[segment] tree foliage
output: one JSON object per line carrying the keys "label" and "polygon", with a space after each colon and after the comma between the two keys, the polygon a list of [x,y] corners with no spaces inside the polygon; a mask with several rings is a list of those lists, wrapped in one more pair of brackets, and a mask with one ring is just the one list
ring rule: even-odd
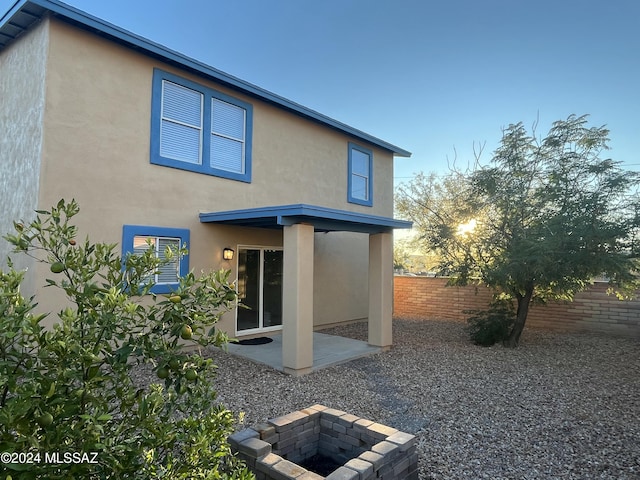
{"label": "tree foliage", "polygon": [[505,298],[498,298],[493,301],[488,310],[471,310],[463,312],[470,315],[467,320],[468,325],[466,329],[470,337],[475,344],[483,346],[490,346],[498,342],[501,342],[508,338],[509,334],[514,322],[514,317],[513,304]]}
{"label": "tree foliage", "polygon": [[[150,248],[145,255],[130,255],[123,259],[114,253],[117,245],[76,241],[77,229],[69,221],[80,211],[76,202],[60,202],[48,211],[39,211],[36,219],[28,225],[15,222],[15,232],[5,237],[16,250],[50,266],[49,288],[62,289],[69,303],[50,330],[42,325],[45,315],[36,313],[35,299],[23,297],[19,289],[24,275],[11,267],[0,275],[0,452],[22,454],[21,461],[2,462],[0,469],[10,479],[84,478],[89,479],[191,479],[254,478],[232,454],[226,439],[236,425],[236,416],[215,401],[216,395],[212,382],[215,366],[196,351],[183,350],[183,339],[190,339],[192,347],[223,346],[228,338],[214,325],[236,298],[235,288],[228,282],[228,272],[221,271],[196,277],[192,272],[182,278],[169,298],[151,295],[153,272],[173,257],[187,252],[167,252],[167,259],[159,260]],[[146,363],[152,379],[150,387],[138,386],[131,377],[132,368]],[[60,457],[47,458],[52,452]]]}
{"label": "tree foliage", "polygon": [[481,165],[478,158],[474,167],[465,172],[454,171],[444,178],[421,175],[399,189],[397,207],[400,213],[413,220],[423,242],[441,255],[440,271],[452,276],[452,283],[461,285],[473,281],[481,282],[518,301],[516,319],[506,344],[516,347],[525,324],[529,306],[533,300],[572,299],[575,293],[585,289],[596,276],[604,275],[609,279],[611,290],[622,296],[632,295],[637,286],[638,230],[640,219],[637,193],[638,173],[622,170],[620,163],[602,156],[608,150],[609,132],[605,127],[588,127],[587,116],[572,115],[565,120],[555,121],[544,140],[528,133],[521,122],[507,127],[489,165]]}

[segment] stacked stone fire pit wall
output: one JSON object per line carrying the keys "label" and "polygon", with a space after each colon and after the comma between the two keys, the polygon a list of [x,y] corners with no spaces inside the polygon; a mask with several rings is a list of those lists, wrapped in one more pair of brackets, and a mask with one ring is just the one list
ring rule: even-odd
{"label": "stacked stone fire pit wall", "polygon": [[[291,479],[306,480],[327,480],[417,479],[417,455],[414,436],[384,425],[320,405],[314,406],[273,419],[265,423],[236,433],[229,438],[232,449],[244,460],[259,480],[287,480]],[[326,477],[311,472],[299,465],[317,455],[328,457],[342,465]]]}

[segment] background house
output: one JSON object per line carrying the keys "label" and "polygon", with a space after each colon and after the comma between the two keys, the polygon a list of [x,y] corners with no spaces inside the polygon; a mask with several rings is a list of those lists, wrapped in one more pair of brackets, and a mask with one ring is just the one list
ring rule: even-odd
{"label": "background house", "polygon": [[[31,220],[37,208],[47,208],[62,198],[78,200],[82,211],[77,220],[81,239],[88,234],[93,241],[121,243],[123,253],[145,248],[149,239],[161,255],[164,245],[187,242],[190,256],[158,276],[158,293],[169,292],[179,272],[228,268],[237,279],[241,297],[251,310],[226,314],[219,326],[236,337],[283,329],[284,367],[292,371],[306,371],[312,363],[311,340],[313,328],[361,319],[369,319],[369,343],[380,346],[391,345],[392,283],[392,228],[407,228],[409,223],[393,219],[393,156],[410,156],[407,151],[56,1],[50,0],[18,1],[0,20],[0,183],[0,232],[10,232],[13,219]],[[26,293],[37,293],[41,307],[55,312],[63,300],[50,289],[43,289],[46,268],[25,258],[14,258],[17,267],[27,268]],[[233,260],[223,259],[223,248],[235,250]],[[1,241],[0,258],[4,259],[11,249]]]}

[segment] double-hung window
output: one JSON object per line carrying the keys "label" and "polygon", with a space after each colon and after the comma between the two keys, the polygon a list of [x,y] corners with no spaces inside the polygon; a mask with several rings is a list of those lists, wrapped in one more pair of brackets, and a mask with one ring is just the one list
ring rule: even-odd
{"label": "double-hung window", "polygon": [[153,77],[151,141],[151,163],[206,174],[247,182],[251,182],[252,105],[238,99],[166,72],[156,69]]}
{"label": "double-hung window", "polygon": [[189,229],[183,229],[145,226],[129,225],[123,225],[123,240],[122,244],[123,258],[128,254],[141,255],[151,248],[155,257],[162,260],[168,260],[166,255],[168,247],[175,254],[170,260],[163,264],[144,281],[152,280],[155,286],[150,290],[154,293],[169,293],[177,288],[180,277],[188,274],[188,255],[179,255],[179,250],[183,247],[188,245],[189,239]]}
{"label": "double-hung window", "polygon": [[371,150],[349,142],[348,149],[348,202],[368,206],[373,206],[372,196],[373,194],[372,188],[373,182],[373,154]]}

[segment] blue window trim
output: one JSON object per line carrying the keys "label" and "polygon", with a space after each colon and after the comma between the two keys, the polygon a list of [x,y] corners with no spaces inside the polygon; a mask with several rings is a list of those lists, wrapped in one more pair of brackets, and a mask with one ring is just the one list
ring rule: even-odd
{"label": "blue window trim", "polygon": [[[150,160],[152,164],[160,165],[250,183],[252,176],[252,135],[253,113],[252,105],[238,99],[170,73],[154,68],[152,91],[151,118],[151,133]],[[201,150],[200,164],[194,164],[160,156],[160,141],[162,102],[162,82],[165,80],[169,81],[201,93],[204,97],[203,108],[203,130]],[[218,99],[241,108],[245,110],[244,173],[238,173],[211,167],[208,162],[210,149],[211,115],[211,108],[212,98]]]}
{"label": "blue window trim", "polygon": [[[347,199],[349,203],[357,204],[371,207],[373,204],[373,151],[354,143],[349,142],[348,147],[348,197]],[[366,199],[357,198],[352,195],[353,188],[352,181],[353,173],[352,156],[354,149],[369,156],[369,174],[367,182],[368,198]]]}
{"label": "blue window trim", "polygon": [[[181,242],[180,246],[189,246],[190,238],[190,231],[187,229],[149,226],[128,225],[123,225],[122,248],[122,259],[128,254],[133,252],[133,241],[135,236],[147,236],[173,238],[179,238]],[[158,294],[170,293],[178,287],[178,283],[157,284],[153,286],[150,292]],[[179,275],[183,276],[187,274],[189,270],[189,256],[188,254],[181,257],[179,263]]]}

